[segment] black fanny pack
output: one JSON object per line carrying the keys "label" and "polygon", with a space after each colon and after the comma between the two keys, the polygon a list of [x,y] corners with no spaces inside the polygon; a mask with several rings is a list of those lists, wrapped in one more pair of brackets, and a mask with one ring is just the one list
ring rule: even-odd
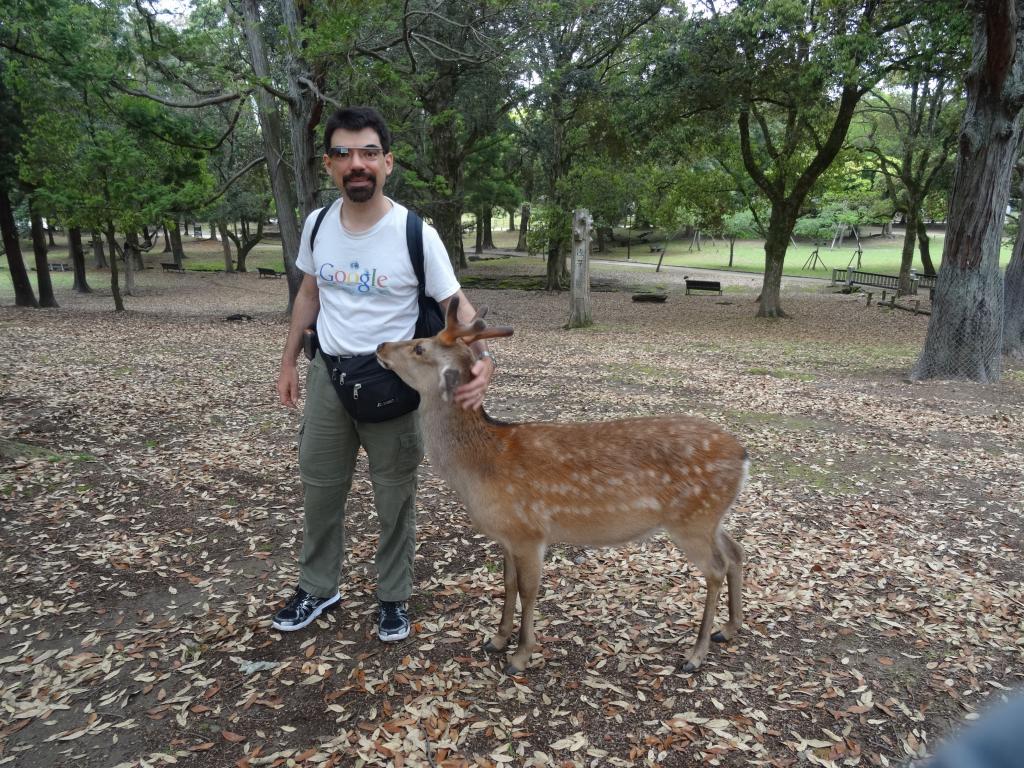
{"label": "black fanny pack", "polygon": [[386,421],[410,413],[418,407],[420,400],[419,394],[409,386],[395,373],[382,367],[373,353],[346,358],[341,358],[327,355],[321,352],[321,356],[327,366],[331,381],[346,411],[357,421],[373,423]]}

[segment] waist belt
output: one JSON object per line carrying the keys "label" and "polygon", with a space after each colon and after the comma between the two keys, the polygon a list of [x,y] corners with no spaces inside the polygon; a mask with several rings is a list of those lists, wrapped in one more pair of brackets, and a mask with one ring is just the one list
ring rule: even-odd
{"label": "waist belt", "polygon": [[342,361],[351,360],[357,357],[364,357],[374,353],[368,353],[365,355],[332,355],[325,353],[321,348],[320,354],[328,364],[336,364]]}

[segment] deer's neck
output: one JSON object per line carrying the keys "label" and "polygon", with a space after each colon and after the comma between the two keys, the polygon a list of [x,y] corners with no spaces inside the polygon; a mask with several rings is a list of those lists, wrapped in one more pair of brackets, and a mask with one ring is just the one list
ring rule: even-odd
{"label": "deer's neck", "polygon": [[434,469],[451,481],[456,467],[461,468],[477,466],[484,467],[489,465],[499,439],[496,433],[496,425],[489,421],[482,410],[466,410],[436,396],[421,398],[420,415],[427,451]]}

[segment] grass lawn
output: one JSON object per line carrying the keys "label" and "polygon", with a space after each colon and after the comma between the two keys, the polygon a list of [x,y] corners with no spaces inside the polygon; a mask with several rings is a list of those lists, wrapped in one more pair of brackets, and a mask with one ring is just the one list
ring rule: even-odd
{"label": "grass lawn", "polygon": [[[832,269],[844,269],[851,264],[856,265],[856,241],[848,238],[841,247],[831,251],[827,246],[819,249],[819,260],[815,269],[805,269],[804,265],[810,260],[814,247],[806,243],[791,245],[788,251],[784,271],[784,275],[830,278]],[[663,263],[674,266],[714,269],[729,269],[729,243],[721,238],[714,240],[704,239],[700,250],[692,249],[690,239],[668,241]],[[902,235],[890,238],[874,237],[862,239],[860,270],[894,275],[898,274],[902,247]],[[763,274],[764,268],[763,240],[742,240],[736,242],[732,270]],[[657,264],[660,254],[652,252],[648,244],[634,244],[631,248],[617,247],[603,253],[595,253],[595,258]],[[495,246],[500,249],[514,249],[518,236],[516,232],[494,231]],[[936,267],[940,264],[944,238],[942,233],[931,233],[931,254]],[[1012,251],[1010,245],[1002,248],[1001,265],[1005,268]],[[463,242],[467,252],[472,253],[475,239],[471,236]],[[919,273],[924,271],[919,259],[915,256],[914,267]],[[663,239],[648,238],[651,243],[663,245]]]}

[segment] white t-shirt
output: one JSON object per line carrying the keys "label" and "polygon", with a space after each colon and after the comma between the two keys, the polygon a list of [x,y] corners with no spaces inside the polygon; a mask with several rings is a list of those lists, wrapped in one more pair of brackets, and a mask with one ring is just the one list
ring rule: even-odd
{"label": "white t-shirt", "polygon": [[[319,288],[320,308],[317,324],[319,343],[325,353],[333,355],[357,355],[375,351],[379,343],[413,338],[418,312],[418,283],[408,250],[406,238],[407,208],[390,200],[392,209],[367,232],[350,234],[340,224],[340,199],[331,205],[318,230],[314,250],[310,251],[309,238],[319,211],[314,211],[305,221],[296,265],[302,271],[315,277]],[[457,293],[460,287],[441,239],[434,228],[425,224],[423,229],[425,293],[439,302]]]}

